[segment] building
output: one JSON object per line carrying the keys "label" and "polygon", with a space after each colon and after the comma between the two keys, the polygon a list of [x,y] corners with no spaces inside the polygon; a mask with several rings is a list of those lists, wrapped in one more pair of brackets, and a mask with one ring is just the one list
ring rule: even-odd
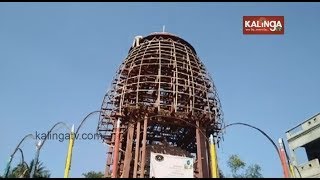
{"label": "building", "polygon": [[[222,126],[223,115],[215,86],[204,65],[198,57],[195,49],[185,40],[175,35],[165,32],[157,32],[144,37],[136,36],[126,58],[120,66],[113,81],[111,90],[107,93],[102,103],[100,120],[98,129],[104,139],[104,142],[110,146],[107,156],[105,175],[110,176],[111,171],[115,171],[112,177],[131,177],[135,178],[156,177],[154,172],[150,173],[150,168],[152,153],[157,153],[157,162],[162,162],[163,157],[168,158],[173,156],[190,158],[180,160],[184,163],[180,166],[193,176],[198,178],[210,176],[209,159],[209,135],[217,135]],[[116,142],[118,137],[115,126],[121,120],[120,134],[120,142]],[[183,168],[186,162],[195,164],[189,164],[187,168]],[[119,145],[119,152],[114,146]],[[113,158],[117,156],[119,153],[119,159]]]}
{"label": "building", "polygon": [[[308,178],[306,177],[315,178],[320,178],[320,163],[319,165],[320,157],[320,113],[312,117],[295,127],[286,132],[287,140],[289,146],[290,152],[290,158],[292,163],[294,167],[294,171],[295,177],[299,177]],[[298,162],[297,153],[297,148],[304,148],[308,161],[306,162]]]}

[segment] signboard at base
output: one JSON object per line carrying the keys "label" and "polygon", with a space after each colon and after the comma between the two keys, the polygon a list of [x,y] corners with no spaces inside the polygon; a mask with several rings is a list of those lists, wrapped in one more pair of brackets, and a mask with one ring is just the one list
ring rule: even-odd
{"label": "signboard at base", "polygon": [[150,163],[150,178],[194,178],[193,158],[178,156],[156,153],[151,152]]}

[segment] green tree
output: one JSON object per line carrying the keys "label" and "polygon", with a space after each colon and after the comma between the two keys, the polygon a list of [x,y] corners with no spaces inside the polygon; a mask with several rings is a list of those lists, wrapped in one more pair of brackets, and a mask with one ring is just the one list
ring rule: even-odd
{"label": "green tree", "polygon": [[255,164],[254,165],[250,165],[246,170],[245,175],[246,178],[263,178],[263,177],[261,173],[261,167],[259,165]]}
{"label": "green tree", "polygon": [[246,165],[245,162],[242,161],[238,155],[231,155],[229,158],[228,163],[227,161],[228,166],[230,169],[232,173],[232,177],[235,178],[242,178],[242,175],[238,173],[240,172],[238,171],[242,170]]}
{"label": "green tree", "polygon": [[[29,178],[31,171],[31,167],[33,166],[34,160],[32,160],[29,165],[26,163],[21,163],[19,164],[15,167],[9,172],[8,178]],[[50,178],[50,171],[45,168],[45,166],[43,166],[43,163],[38,161],[35,171],[34,178]]]}
{"label": "green tree", "polygon": [[246,163],[240,159],[241,158],[237,155],[231,155],[229,158],[227,163],[229,168],[230,168],[232,175],[233,178],[263,178],[262,174],[261,173],[261,168],[260,166],[256,164],[250,165],[247,167],[246,168]]}
{"label": "green tree", "polygon": [[219,169],[219,177],[221,178],[225,178],[225,177],[221,169]]}
{"label": "green tree", "polygon": [[104,176],[105,175],[101,172],[90,171],[90,172],[85,173],[81,174],[86,178],[103,178]]}

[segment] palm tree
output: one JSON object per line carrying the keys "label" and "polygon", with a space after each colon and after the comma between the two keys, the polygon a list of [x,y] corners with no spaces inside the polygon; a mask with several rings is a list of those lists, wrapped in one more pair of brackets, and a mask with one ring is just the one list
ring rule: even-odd
{"label": "palm tree", "polygon": [[10,173],[9,171],[8,178],[21,178],[26,177],[27,172],[29,169],[29,167],[27,163],[23,162],[24,163],[20,163],[14,168],[13,169]]}
{"label": "palm tree", "polygon": [[[29,178],[31,171],[31,167],[33,166],[34,160],[32,160],[28,166],[28,164],[24,162],[19,164],[9,173],[8,177],[11,178]],[[34,175],[34,178],[50,178],[50,171],[46,169],[43,165],[43,163],[38,161]]]}

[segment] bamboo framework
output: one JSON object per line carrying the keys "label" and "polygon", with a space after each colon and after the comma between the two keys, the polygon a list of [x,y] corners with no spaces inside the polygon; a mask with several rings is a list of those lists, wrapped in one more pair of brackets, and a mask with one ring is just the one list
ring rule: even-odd
{"label": "bamboo framework", "polygon": [[[111,89],[104,98],[102,105],[98,129],[104,140],[110,147],[108,153],[105,174],[109,175],[114,161],[118,161],[117,177],[149,177],[149,162],[150,152],[155,152],[190,157],[196,154],[196,163],[194,170],[194,177],[209,177],[209,159],[208,151],[209,147],[208,138],[210,134],[216,136],[223,123],[223,115],[217,92],[213,82],[204,65],[198,57],[195,50],[188,42],[177,36],[169,33],[163,32],[159,33],[153,33],[145,37],[137,36],[134,40],[127,57],[120,66],[113,80]],[[116,121],[121,118],[120,137],[120,148],[119,159],[114,160],[115,129]]]}

